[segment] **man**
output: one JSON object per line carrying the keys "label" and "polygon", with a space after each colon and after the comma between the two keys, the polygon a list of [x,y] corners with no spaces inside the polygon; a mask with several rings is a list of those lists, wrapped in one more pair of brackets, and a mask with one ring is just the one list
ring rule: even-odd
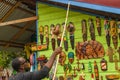
{"label": "man", "polygon": [[25,72],[25,62],[26,62],[24,58],[20,57],[16,58],[12,61],[12,65],[13,69],[17,71],[17,74],[10,77],[9,80],[40,80],[46,77],[48,74],[52,66],[55,59],[58,54],[61,54],[62,50],[62,49],[63,48],[60,47],[56,48],[48,61],[41,70],[32,72]]}

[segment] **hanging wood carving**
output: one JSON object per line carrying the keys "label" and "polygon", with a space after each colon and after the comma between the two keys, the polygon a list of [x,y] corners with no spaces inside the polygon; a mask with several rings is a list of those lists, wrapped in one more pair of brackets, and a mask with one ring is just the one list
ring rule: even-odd
{"label": "hanging wood carving", "polygon": [[82,35],[83,41],[87,41],[87,24],[85,19],[84,18],[81,22],[82,30]]}
{"label": "hanging wood carving", "polygon": [[110,32],[112,37],[112,41],[114,45],[114,48],[117,49],[118,45],[118,36],[116,24],[115,20],[111,20],[110,23]]}
{"label": "hanging wood carving", "polygon": [[55,27],[54,24],[51,24],[50,28],[51,34],[51,41],[53,52],[55,49],[56,44],[55,35],[52,33],[55,31]]}
{"label": "hanging wood carving", "polygon": [[48,25],[45,25],[44,30],[44,32],[46,40],[47,47],[49,47],[49,29]]}
{"label": "hanging wood carving", "polygon": [[101,21],[100,17],[97,16],[96,19],[96,25],[99,37],[100,35],[101,37]]}
{"label": "hanging wood carving", "polygon": [[108,19],[109,18],[105,18],[104,22],[104,26],[106,38],[107,46],[110,47],[111,40],[110,31],[110,23]]}
{"label": "hanging wood carving", "polygon": [[74,22],[69,22],[69,24],[67,28],[68,32],[69,32],[69,36],[72,49],[74,49],[74,43],[75,39],[74,41],[74,35],[75,27],[73,23]]}
{"label": "hanging wood carving", "polygon": [[43,44],[44,34],[44,30],[43,26],[40,26],[39,29],[40,36],[40,40],[41,44]]}
{"label": "hanging wood carving", "polygon": [[54,36],[55,35],[57,39],[57,45],[60,46],[61,38],[61,25],[60,24],[56,24],[55,28],[53,32]]}
{"label": "hanging wood carving", "polygon": [[95,30],[94,26],[93,19],[89,18],[88,22],[90,35],[91,36],[91,40],[95,40]]}
{"label": "hanging wood carving", "polygon": [[[65,30],[63,41],[64,41],[64,45],[65,51],[68,51],[68,41],[67,30]],[[63,29],[64,29],[65,25],[64,27],[65,23],[62,23]]]}
{"label": "hanging wood carving", "polygon": [[90,40],[90,41],[81,42],[77,42],[76,45],[76,50],[75,48],[76,55],[78,59],[85,59],[98,58],[103,57],[105,52],[103,47],[101,43],[97,41]]}

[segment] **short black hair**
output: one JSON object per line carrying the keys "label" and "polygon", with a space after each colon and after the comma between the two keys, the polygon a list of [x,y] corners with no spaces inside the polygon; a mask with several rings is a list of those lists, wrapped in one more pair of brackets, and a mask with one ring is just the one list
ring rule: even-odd
{"label": "short black hair", "polygon": [[18,57],[14,59],[13,58],[12,64],[12,68],[17,71],[19,71],[20,66],[21,62],[19,59],[19,57]]}

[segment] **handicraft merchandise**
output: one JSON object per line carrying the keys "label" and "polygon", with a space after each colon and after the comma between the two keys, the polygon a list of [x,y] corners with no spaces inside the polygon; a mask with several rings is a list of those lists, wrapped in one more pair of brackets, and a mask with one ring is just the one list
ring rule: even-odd
{"label": "handicraft merchandise", "polygon": [[55,28],[54,24],[51,24],[50,29],[51,33],[50,31],[51,35],[51,41],[53,52],[55,49],[56,44],[55,35],[53,33],[55,29]]}
{"label": "handicraft merchandise", "polygon": [[81,22],[82,30],[82,35],[83,41],[87,41],[87,24],[85,19],[84,18]]}
{"label": "handicraft merchandise", "polygon": [[105,52],[103,47],[101,43],[97,41],[89,40],[91,41],[81,42],[77,42],[75,52],[78,59],[84,59],[97,58],[103,57]]}
{"label": "handicraft merchandise", "polygon": [[46,40],[47,47],[49,47],[49,29],[48,25],[45,25],[44,30],[44,32]]}
{"label": "handicraft merchandise", "polygon": [[75,44],[74,40],[75,41],[74,37],[75,27],[73,23],[71,22],[69,22],[69,24],[67,28],[68,32],[69,32],[69,36],[72,49],[74,49],[74,42]]}
{"label": "handicraft merchandise", "polygon": [[40,38],[41,44],[43,44],[44,34],[44,30],[43,26],[40,26],[39,28]]}
{"label": "handicraft merchandise", "polygon": [[90,35],[91,36],[91,40],[95,40],[95,29],[93,21],[93,19],[89,18],[88,22]]}
{"label": "handicraft merchandise", "polygon": [[117,49],[118,45],[118,39],[117,26],[115,20],[111,20],[110,23],[110,32],[112,37],[112,41],[114,45],[114,48]]}
{"label": "handicraft merchandise", "polygon": [[101,37],[101,21],[100,17],[97,16],[96,19],[96,25],[99,37],[100,35]]}

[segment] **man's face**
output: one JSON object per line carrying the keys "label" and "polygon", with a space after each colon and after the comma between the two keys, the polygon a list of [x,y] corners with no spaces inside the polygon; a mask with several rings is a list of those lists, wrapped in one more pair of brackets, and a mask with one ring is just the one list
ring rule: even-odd
{"label": "man's face", "polygon": [[25,70],[25,66],[26,60],[23,58],[21,57],[19,58],[20,62],[20,67],[19,71],[22,72],[26,71]]}

